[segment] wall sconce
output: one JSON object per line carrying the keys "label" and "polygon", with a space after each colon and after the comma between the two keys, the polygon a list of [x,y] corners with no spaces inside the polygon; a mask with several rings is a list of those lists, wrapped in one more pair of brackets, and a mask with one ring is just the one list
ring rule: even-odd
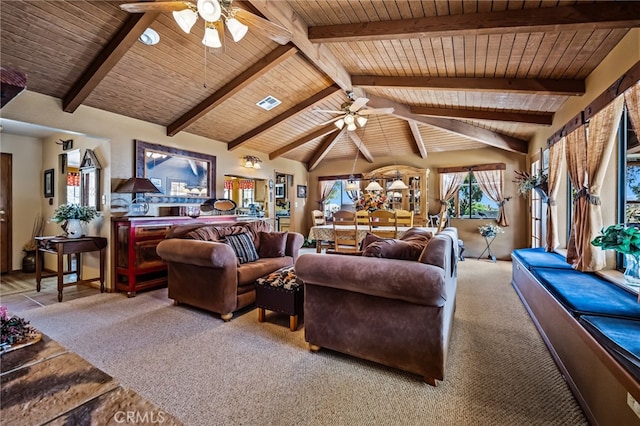
{"label": "wall sconce", "polygon": [[263,161],[259,158],[255,156],[245,156],[244,158],[243,156],[244,163],[244,167],[248,168],[261,169],[261,163]]}

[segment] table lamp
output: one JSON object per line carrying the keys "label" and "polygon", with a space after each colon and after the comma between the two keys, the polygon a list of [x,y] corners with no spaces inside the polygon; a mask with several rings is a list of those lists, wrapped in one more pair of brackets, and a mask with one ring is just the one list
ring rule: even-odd
{"label": "table lamp", "polygon": [[143,196],[139,196],[136,194],[153,193],[162,193],[148,178],[132,177],[118,186],[114,192],[119,193],[128,193],[133,194],[129,210],[129,215],[134,215],[143,216],[147,214],[149,209],[148,204]]}

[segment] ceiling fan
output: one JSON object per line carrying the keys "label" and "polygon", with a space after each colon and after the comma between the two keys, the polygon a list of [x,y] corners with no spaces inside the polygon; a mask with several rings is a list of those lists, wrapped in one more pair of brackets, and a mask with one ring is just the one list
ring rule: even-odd
{"label": "ceiling fan", "polygon": [[316,109],[312,111],[316,112],[341,114],[321,124],[322,125],[333,122],[340,130],[346,125],[348,131],[353,131],[357,129],[357,127],[364,127],[368,120],[368,115],[377,114],[392,114],[395,108],[372,108],[362,109],[370,99],[360,97],[356,98],[354,92],[346,92],[349,100],[343,103],[340,110],[330,110]]}
{"label": "ceiling fan", "polygon": [[292,36],[291,32],[285,28],[271,22],[244,9],[232,5],[232,0],[197,0],[197,4],[190,1],[173,1],[141,2],[121,4],[119,8],[130,13],[161,12],[172,12],[176,22],[184,32],[189,33],[199,16],[205,21],[205,33],[202,43],[208,47],[222,47],[222,40],[224,40],[224,26],[226,26],[235,42],[240,41],[251,27],[276,42],[283,45],[288,43]]}

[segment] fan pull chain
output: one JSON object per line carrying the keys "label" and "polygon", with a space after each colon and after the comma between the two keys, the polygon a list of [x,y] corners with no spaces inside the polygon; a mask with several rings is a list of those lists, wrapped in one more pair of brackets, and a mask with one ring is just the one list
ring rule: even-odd
{"label": "fan pull chain", "polygon": [[206,90],[207,86],[207,46],[205,45],[203,45],[204,49],[204,77],[203,86]]}

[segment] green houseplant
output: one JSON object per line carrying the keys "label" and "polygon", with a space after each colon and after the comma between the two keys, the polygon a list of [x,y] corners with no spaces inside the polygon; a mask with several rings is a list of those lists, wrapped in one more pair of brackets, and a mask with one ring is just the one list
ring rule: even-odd
{"label": "green houseplant", "polygon": [[100,214],[95,207],[89,206],[83,206],[76,204],[62,204],[54,210],[53,216],[51,219],[52,222],[63,224],[62,226],[69,238],[78,238],[82,236],[82,227],[81,223],[87,223],[98,217]]}
{"label": "green houseplant", "polygon": [[595,237],[591,242],[592,245],[600,247],[604,250],[615,250],[625,255],[626,270],[625,271],[625,280],[634,285],[640,284],[640,229],[633,227],[629,227],[624,224],[615,224],[601,230],[601,234]]}
{"label": "green houseplant", "polygon": [[543,172],[536,174],[531,174],[525,171],[515,171],[516,178],[513,182],[517,184],[517,189],[520,195],[525,196],[532,190],[536,190],[546,203],[548,196],[548,175]]}

